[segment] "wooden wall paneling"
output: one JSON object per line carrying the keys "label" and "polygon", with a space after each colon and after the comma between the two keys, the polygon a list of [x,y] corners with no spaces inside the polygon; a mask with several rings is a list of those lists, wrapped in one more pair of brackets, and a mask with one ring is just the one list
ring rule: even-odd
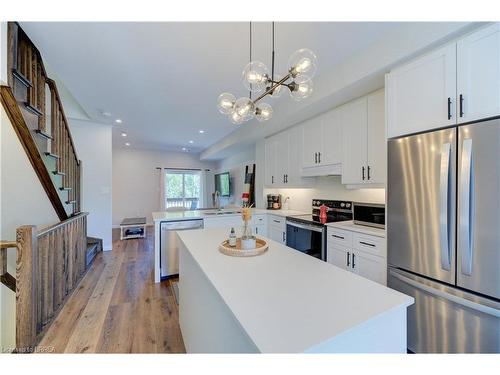
{"label": "wooden wall paneling", "polygon": [[38,302],[37,295],[37,287],[36,283],[37,277],[37,247],[36,226],[23,226],[16,229],[16,241],[18,246],[16,264],[16,347],[20,350],[31,347],[35,341],[36,335],[36,319]]}
{"label": "wooden wall paneling", "polygon": [[62,245],[62,229],[59,228],[55,230],[54,237],[54,248],[53,246],[54,253],[54,310],[58,309],[61,304],[63,300],[64,292],[64,255]]}

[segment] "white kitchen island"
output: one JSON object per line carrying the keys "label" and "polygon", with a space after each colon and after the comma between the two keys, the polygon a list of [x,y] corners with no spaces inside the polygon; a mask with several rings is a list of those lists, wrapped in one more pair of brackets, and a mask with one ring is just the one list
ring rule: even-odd
{"label": "white kitchen island", "polygon": [[406,353],[406,310],[413,302],[413,298],[373,282],[270,240],[269,250],[262,256],[243,258],[225,256],[217,250],[219,243],[225,239],[228,231],[221,229],[204,229],[177,233],[181,241],[179,293],[180,325],[187,353],[298,353],[302,352],[321,353],[371,352]]}

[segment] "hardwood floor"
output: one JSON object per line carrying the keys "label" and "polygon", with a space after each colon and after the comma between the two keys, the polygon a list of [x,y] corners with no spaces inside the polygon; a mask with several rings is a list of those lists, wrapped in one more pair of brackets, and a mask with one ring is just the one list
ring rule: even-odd
{"label": "hardwood floor", "polygon": [[178,318],[178,308],[175,299],[171,281],[165,281],[159,284],[153,283],[154,241],[152,228],[148,228],[147,238],[119,241],[119,230],[113,230],[113,251],[99,253],[82,281],[47,331],[39,345],[54,348],[55,353],[185,353]]}

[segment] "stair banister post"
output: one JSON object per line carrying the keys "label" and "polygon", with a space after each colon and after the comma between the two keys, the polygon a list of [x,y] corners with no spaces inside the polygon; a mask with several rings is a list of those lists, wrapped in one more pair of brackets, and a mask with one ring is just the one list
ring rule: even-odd
{"label": "stair banister post", "polygon": [[16,348],[18,352],[29,352],[33,351],[36,340],[37,330],[37,305],[38,301],[37,284],[37,257],[38,249],[36,231],[36,226],[28,225],[17,227],[16,238],[17,245],[16,278]]}

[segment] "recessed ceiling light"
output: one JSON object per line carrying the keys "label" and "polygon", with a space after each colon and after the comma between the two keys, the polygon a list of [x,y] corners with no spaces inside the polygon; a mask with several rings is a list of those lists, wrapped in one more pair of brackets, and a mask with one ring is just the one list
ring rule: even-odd
{"label": "recessed ceiling light", "polygon": [[182,151],[187,151],[186,147],[182,147]]}
{"label": "recessed ceiling light", "polygon": [[116,119],[115,122],[121,124],[123,121],[120,119]]}
{"label": "recessed ceiling light", "polygon": [[190,140],[189,143],[192,144],[195,142],[192,140]]}
{"label": "recessed ceiling light", "polygon": [[130,143],[128,142],[125,143],[126,146],[130,146]]}
{"label": "recessed ceiling light", "polygon": [[126,132],[122,132],[121,135],[122,137],[126,137],[127,135],[127,133]]}
{"label": "recessed ceiling light", "polygon": [[206,131],[203,130],[199,130],[199,133],[202,134]]}

